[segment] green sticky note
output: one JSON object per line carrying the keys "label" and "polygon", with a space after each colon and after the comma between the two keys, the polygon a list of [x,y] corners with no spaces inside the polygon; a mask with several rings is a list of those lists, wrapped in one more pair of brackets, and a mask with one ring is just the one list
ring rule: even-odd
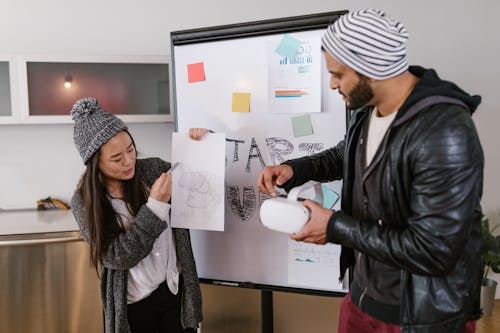
{"label": "green sticky note", "polygon": [[311,118],[309,114],[307,114],[302,116],[298,116],[291,118],[292,122],[293,131],[294,137],[297,137],[309,135],[313,134],[313,130],[311,120]]}

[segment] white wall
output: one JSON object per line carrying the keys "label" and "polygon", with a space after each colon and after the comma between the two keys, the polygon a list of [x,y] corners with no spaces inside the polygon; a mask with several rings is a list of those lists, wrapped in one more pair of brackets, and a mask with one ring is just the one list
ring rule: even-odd
{"label": "white wall", "polygon": [[[227,0],[197,1],[133,0],[0,0],[0,54],[55,55],[168,55],[170,51],[169,36],[170,31],[338,10],[371,7],[382,8],[405,23],[411,35],[408,44],[410,63],[436,68],[442,77],[455,82],[467,91],[483,95],[483,102],[474,117],[484,148],[486,159],[483,205],[485,213],[495,222],[499,221],[500,201],[500,177],[496,174],[500,167],[500,157],[498,153],[500,114],[498,110],[500,96],[497,92],[500,54],[499,22],[500,2],[496,0],[427,0],[415,1],[393,0],[339,0],[335,1],[317,0],[303,0],[275,1],[264,0],[242,1]],[[10,126],[2,125],[0,129],[0,174],[4,173],[4,156],[22,159],[22,163],[32,163],[35,168],[50,162],[55,168],[70,167],[78,174],[78,157],[74,152],[70,125]],[[170,158],[170,134],[173,129],[172,124],[133,125],[132,130],[141,149],[150,155],[158,155],[165,158]],[[58,154],[51,155],[50,160],[39,156],[34,160],[32,151],[41,134],[47,147],[57,147]],[[13,190],[12,185],[7,188],[2,183],[0,193]],[[12,179],[20,179],[27,175],[11,174]]]}

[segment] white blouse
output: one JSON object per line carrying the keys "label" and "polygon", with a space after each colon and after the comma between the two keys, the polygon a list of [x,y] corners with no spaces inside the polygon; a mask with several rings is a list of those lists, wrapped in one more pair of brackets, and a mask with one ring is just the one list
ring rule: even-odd
{"label": "white blouse", "polygon": [[[174,295],[178,293],[179,272],[178,270],[174,237],[170,223],[169,213],[170,209],[170,204],[159,201],[150,197],[146,205],[156,216],[167,223],[167,227],[154,242],[152,251],[135,266],[129,269],[128,273],[127,300],[128,304],[137,302],[147,297],[164,281],[166,281],[169,289]],[[112,206],[121,217],[125,227],[128,228],[133,222],[133,217],[127,209],[126,204],[123,200],[115,198],[110,198]]]}

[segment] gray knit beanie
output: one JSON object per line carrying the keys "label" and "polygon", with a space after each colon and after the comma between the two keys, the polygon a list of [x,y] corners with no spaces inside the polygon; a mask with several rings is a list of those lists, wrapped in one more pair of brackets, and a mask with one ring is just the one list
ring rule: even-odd
{"label": "gray knit beanie", "polygon": [[75,145],[83,160],[84,164],[88,162],[95,152],[99,150],[102,145],[120,132],[128,129],[125,123],[113,114],[103,110],[96,98],[88,97],[79,100],[72,106],[71,113],[74,124],[73,134]]}
{"label": "gray knit beanie", "polygon": [[331,56],[357,72],[373,79],[381,80],[398,76],[408,69],[408,64],[406,56],[406,44],[409,34],[403,24],[390,18],[381,10],[366,9],[351,12],[342,16],[328,27],[322,39],[322,46]]}

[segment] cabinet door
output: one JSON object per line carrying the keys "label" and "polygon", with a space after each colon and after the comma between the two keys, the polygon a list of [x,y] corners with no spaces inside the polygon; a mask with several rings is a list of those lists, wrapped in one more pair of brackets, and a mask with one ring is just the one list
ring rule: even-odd
{"label": "cabinet door", "polygon": [[[103,332],[104,326],[97,273],[89,263],[89,250],[87,244],[82,241],[72,242],[57,242],[55,237],[79,237],[79,232],[63,233],[35,234],[31,237],[11,236],[0,236],[0,301],[0,332],[58,333]],[[15,245],[28,239],[35,243],[23,245]],[[4,246],[6,241],[13,245]]]}
{"label": "cabinet door", "polygon": [[79,99],[85,97],[96,97],[104,109],[118,115],[127,116],[133,115],[137,116],[166,115],[170,114],[169,81],[168,63],[99,63],[67,62],[40,62],[28,61],[26,65],[28,94],[28,104],[29,116],[54,116],[69,115],[72,105]]}
{"label": "cabinet door", "polygon": [[0,117],[4,118],[12,116],[11,96],[10,87],[11,87],[10,82],[10,76],[9,72],[10,68],[10,63],[7,61],[0,61]]}

